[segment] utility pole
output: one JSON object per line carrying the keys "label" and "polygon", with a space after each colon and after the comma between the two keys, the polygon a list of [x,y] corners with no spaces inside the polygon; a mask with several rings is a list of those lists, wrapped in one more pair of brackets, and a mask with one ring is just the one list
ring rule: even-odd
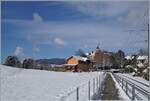
{"label": "utility pole", "polygon": [[[148,20],[148,65],[150,67],[150,61],[149,61],[149,58],[150,58],[150,52],[149,52],[149,43],[150,43],[150,40],[149,40],[149,20]],[[148,18],[149,19],[149,18]]]}
{"label": "utility pole", "polygon": [[[150,10],[149,12],[150,2],[148,2],[148,69],[149,67],[148,71],[149,69],[148,73],[150,73],[150,61],[149,57],[150,59],[150,55],[149,48],[150,48],[149,45],[150,43],[149,36],[150,38],[149,33],[149,18]],[[150,74],[148,78],[149,78],[150,81]],[[149,97],[150,99],[150,95],[149,93]]]}
{"label": "utility pole", "polygon": [[[150,69],[150,61],[149,61],[150,60],[149,58],[150,58],[150,52],[149,52],[149,49],[150,47],[149,46],[150,44],[149,43],[150,43],[149,37],[150,37],[149,35],[149,14],[150,13],[148,8],[148,12],[147,13],[148,13],[148,17],[146,23],[147,24],[147,31],[148,31],[148,41],[147,42],[148,42],[148,67]],[[148,5],[150,5],[150,1]],[[148,7],[149,8],[149,7]],[[150,72],[150,71],[149,72]]]}
{"label": "utility pole", "polygon": [[[148,70],[149,70],[148,73],[150,73],[150,52],[149,52],[149,49],[150,47],[149,46],[150,45],[150,40],[149,40],[149,37],[150,37],[149,35],[149,20],[148,20],[148,68],[149,68]],[[150,75],[149,75],[149,80],[150,80]],[[149,96],[150,97],[150,95]],[[149,19],[149,18],[148,18]]]}

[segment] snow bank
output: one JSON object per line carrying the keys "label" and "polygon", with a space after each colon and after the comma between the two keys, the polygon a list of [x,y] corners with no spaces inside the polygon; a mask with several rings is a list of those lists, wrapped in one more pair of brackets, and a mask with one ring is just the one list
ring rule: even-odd
{"label": "snow bank", "polygon": [[[16,68],[0,65],[1,77],[1,100],[42,100],[46,100],[53,101],[60,100],[61,95],[62,96],[76,87],[86,83],[87,82],[92,79],[99,75],[99,73],[97,72],[93,72],[87,73],[89,72],[79,73],[60,72],[54,72],[37,70],[27,69]],[[85,91],[87,90],[83,91],[81,92],[87,92]],[[101,75],[103,74],[101,73],[100,73]],[[74,97],[73,95],[72,99]],[[87,86],[82,86],[85,87]]]}

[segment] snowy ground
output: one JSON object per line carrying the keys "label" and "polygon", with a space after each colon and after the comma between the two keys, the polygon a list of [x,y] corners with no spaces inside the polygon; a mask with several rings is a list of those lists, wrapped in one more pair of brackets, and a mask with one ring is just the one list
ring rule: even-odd
{"label": "snowy ground", "polygon": [[[84,93],[87,94],[87,86],[83,86],[90,80],[92,80],[99,75],[100,75],[101,78],[103,74],[97,72],[83,73],[55,72],[45,71],[28,69],[24,69],[9,67],[1,65],[0,64],[1,80],[1,99],[2,101],[9,100],[43,100],[56,101],[60,100],[60,98],[69,92],[73,91],[77,86],[80,86],[82,89],[80,89],[80,94]],[[87,96],[84,98],[86,96],[83,96],[82,99],[86,99],[84,100],[88,99]],[[72,99],[77,97],[73,96]],[[84,91],[83,87],[84,88],[86,89]]]}

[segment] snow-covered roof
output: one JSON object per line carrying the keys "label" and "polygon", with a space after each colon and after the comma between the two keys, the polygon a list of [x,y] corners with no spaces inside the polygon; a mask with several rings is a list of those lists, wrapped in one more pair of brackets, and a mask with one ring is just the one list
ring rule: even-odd
{"label": "snow-covered roof", "polygon": [[86,57],[84,57],[72,55],[72,56],[67,59],[70,59],[72,57],[76,58],[78,60],[83,61],[87,61],[89,59]]}
{"label": "snow-covered roof", "polygon": [[64,66],[76,66],[78,64],[64,64]]}
{"label": "snow-covered roof", "polygon": [[[143,60],[148,59],[148,56],[143,56],[145,55],[141,56],[139,56],[138,55],[137,60]],[[129,56],[129,55],[125,57],[127,60],[131,60],[135,57],[133,56]]]}
{"label": "snow-covered roof", "polygon": [[133,58],[130,56],[126,56],[125,59],[130,60]]}
{"label": "snow-covered roof", "polygon": [[84,61],[89,60],[85,57],[75,56],[72,56],[79,60]]}
{"label": "snow-covered roof", "polygon": [[148,59],[148,56],[138,56],[137,60],[143,60]]}

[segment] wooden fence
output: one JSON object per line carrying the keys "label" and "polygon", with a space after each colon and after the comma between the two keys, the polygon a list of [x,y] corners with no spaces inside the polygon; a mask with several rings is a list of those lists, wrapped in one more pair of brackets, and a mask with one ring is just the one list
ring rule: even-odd
{"label": "wooden fence", "polygon": [[113,73],[113,77],[114,76],[116,80],[125,92],[128,97],[132,100],[150,100],[150,92],[149,92],[146,90],[135,84],[129,80],[128,80],[125,78],[120,77],[120,76]]}
{"label": "wooden fence", "polygon": [[[79,91],[83,89],[83,87],[86,87],[87,91],[86,89],[87,92],[83,92],[88,94],[86,94],[87,96],[85,97],[89,100],[92,100],[94,95],[99,92],[102,86],[101,85],[103,81],[103,80],[100,79],[104,79],[105,75],[105,74],[104,72],[101,76],[99,73],[99,75],[91,80],[90,80],[84,84],[81,85],[77,87],[68,93],[64,95],[60,98],[60,101],[66,101],[66,99],[70,97],[70,96],[74,94],[75,97],[76,95],[75,99],[71,99],[71,100],[75,100],[79,101],[82,96],[83,98],[82,93],[84,93]],[[101,77],[102,76],[104,77]],[[100,93],[99,94],[100,96]]]}

